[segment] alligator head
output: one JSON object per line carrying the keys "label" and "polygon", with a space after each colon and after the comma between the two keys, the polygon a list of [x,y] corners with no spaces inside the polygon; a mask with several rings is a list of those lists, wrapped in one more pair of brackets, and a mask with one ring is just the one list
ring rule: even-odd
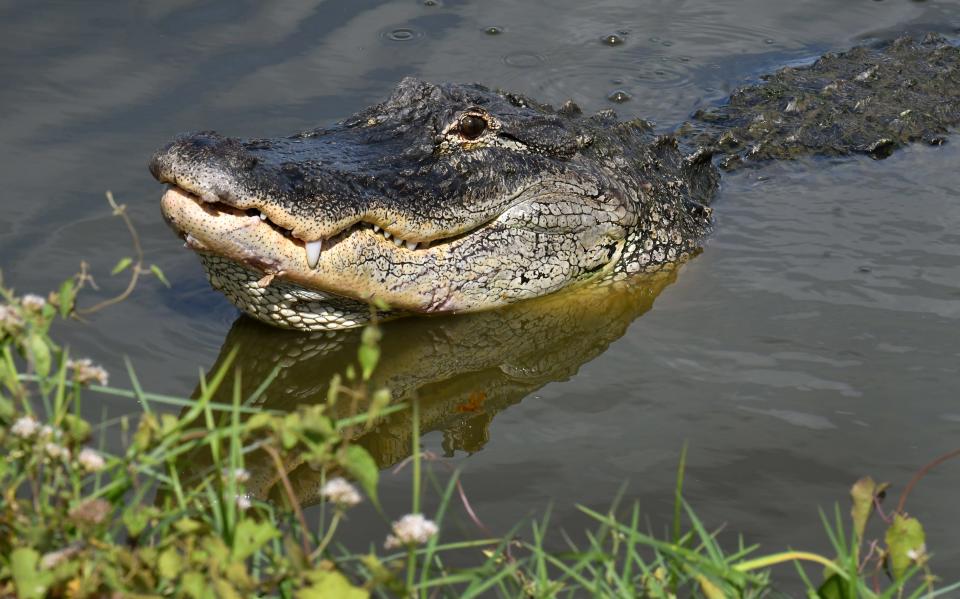
{"label": "alligator head", "polygon": [[273,325],[313,330],[347,328],[366,321],[370,302],[383,301],[398,313],[431,313],[481,310],[551,293],[580,281],[653,269],[689,256],[709,225],[709,211],[702,203],[716,187],[716,174],[706,154],[684,157],[673,139],[655,137],[646,121],[618,122],[610,111],[586,118],[572,102],[556,110],[517,95],[491,91],[479,85],[435,85],[409,78],[402,81],[390,98],[336,125],[283,138],[238,140],[207,131],[181,136],[155,154],[149,166],[154,177],[170,186],[161,203],[164,217],[202,259],[212,283],[248,314]]}

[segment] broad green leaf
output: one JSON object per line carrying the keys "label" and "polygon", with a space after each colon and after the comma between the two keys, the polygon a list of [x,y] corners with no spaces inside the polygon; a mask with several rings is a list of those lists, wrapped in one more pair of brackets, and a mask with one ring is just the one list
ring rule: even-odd
{"label": "broad green leaf", "polygon": [[207,585],[207,576],[198,572],[192,571],[185,574],[182,579],[182,590],[186,595],[195,599],[216,599],[216,594],[213,588]]}
{"label": "broad green leaf", "polygon": [[51,355],[49,346],[43,336],[33,333],[28,336],[25,340],[25,345],[29,357],[33,364],[35,370],[40,377],[45,377],[49,375],[51,367]]}
{"label": "broad green leaf", "polygon": [[297,599],[328,599],[332,598],[343,599],[365,599],[369,598],[369,592],[364,589],[355,586],[341,573],[334,571],[316,570],[307,575],[312,583],[309,587],[299,589],[293,596]]}
{"label": "broad green leaf", "polygon": [[848,586],[838,574],[833,573],[827,578],[817,591],[817,596],[820,599],[851,599],[848,590]]}
{"label": "broad green leaf", "polygon": [[377,487],[379,474],[379,470],[376,463],[369,453],[362,447],[358,445],[351,445],[346,448],[345,459],[343,465],[347,470],[358,482],[375,505],[378,504],[377,493]]}
{"label": "broad green leaf", "polygon": [[111,275],[116,275],[122,272],[126,269],[131,265],[133,261],[131,257],[125,257],[120,259],[111,272]]}
{"label": "broad green leaf", "polygon": [[152,515],[150,511],[145,509],[140,505],[130,505],[122,512],[122,521],[128,532],[131,537],[138,537],[148,525]]}
{"label": "broad green leaf", "polygon": [[89,423],[76,415],[68,413],[64,415],[61,424],[62,427],[70,439],[78,443],[81,443],[90,437],[91,427]]}
{"label": "broad green leaf", "polygon": [[138,425],[137,431],[133,435],[133,444],[136,449],[142,452],[149,448],[154,439],[156,433],[159,427],[156,417],[152,414],[147,413],[142,415]]}
{"label": "broad green leaf", "polygon": [[180,554],[176,549],[171,547],[161,553],[158,560],[158,571],[162,577],[171,580],[176,579],[180,573],[182,566],[182,562]]}
{"label": "broad green leaf", "polygon": [[46,592],[54,578],[53,572],[39,569],[40,554],[32,548],[17,548],[10,554],[10,567],[18,597],[22,599],[42,599],[46,596]]}
{"label": "broad green leaf", "polygon": [[179,532],[183,534],[189,534],[194,533],[202,528],[202,524],[192,519],[184,517],[175,522],[173,526]]}
{"label": "broad green leaf", "polygon": [[917,519],[896,514],[893,522],[887,530],[885,538],[887,544],[891,571],[895,580],[900,581],[913,562],[920,563],[926,558],[925,535],[922,525]]}
{"label": "broad green leaf", "polygon": [[214,585],[218,599],[243,599],[241,594],[231,585],[226,580],[220,579],[215,579]]}
{"label": "broad green leaf", "polygon": [[179,419],[174,414],[162,413],[160,421],[160,428],[161,436],[166,437],[175,430],[180,423]]}
{"label": "broad green leaf", "polygon": [[233,558],[237,560],[244,560],[253,555],[268,542],[279,535],[279,532],[271,522],[266,521],[258,522],[251,519],[244,519],[237,526],[235,532],[232,553]]}

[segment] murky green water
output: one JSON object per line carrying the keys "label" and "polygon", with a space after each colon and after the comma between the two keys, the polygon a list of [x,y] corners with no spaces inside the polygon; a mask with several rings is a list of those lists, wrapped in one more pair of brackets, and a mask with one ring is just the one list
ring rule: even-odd
{"label": "murky green water", "polygon": [[[478,515],[496,531],[553,501],[555,524],[580,528],[573,502],[603,507],[626,480],[628,497],[639,499],[655,528],[668,518],[676,466],[683,441],[690,443],[687,497],[709,523],[728,525],[767,547],[826,548],[816,509],[844,498],[847,486],[863,473],[903,485],[920,465],[960,443],[960,191],[960,147],[954,139],[940,150],[914,146],[882,162],[860,159],[779,164],[725,178],[717,204],[717,231],[705,252],[672,278],[638,289],[544,301],[499,313],[393,323],[386,327],[382,381],[424,400],[426,448],[463,470],[464,482]],[[241,342],[249,379],[279,363],[287,366],[266,400],[276,407],[317,396],[327,375],[354,353],[356,335],[303,337],[237,321],[237,311],[207,286],[200,265],[160,221],[159,190],[144,167],[151,152],[176,132],[204,128],[241,136],[285,134],[335,120],[385,96],[400,77],[484,82],[557,104],[571,97],[587,110],[605,109],[618,89],[632,98],[615,107],[621,115],[650,117],[665,129],[762,72],[899,31],[960,32],[960,3],[859,0],[802,2],[736,1],[589,2],[339,1],[288,3],[182,2],[25,2],[0,4],[0,181],[0,264],[8,281],[23,291],[46,291],[87,260],[100,276],[104,296],[122,285],[105,274],[128,246],[121,224],[109,218],[101,193],[108,188],[129,204],[150,257],[164,267],[174,286],[144,285],[133,300],[64,331],[75,351],[105,363],[123,385],[123,355],[130,357],[147,389],[189,394],[200,368],[214,365],[222,348]],[[942,574],[960,576],[957,513],[960,467],[948,465],[926,478],[908,507],[929,524],[929,544]],[[397,417],[365,441],[385,466],[403,459],[410,423]],[[386,504],[400,506],[408,490],[405,474],[384,479]],[[137,411],[134,405],[106,400],[89,408],[95,418]],[[381,522],[359,516],[351,521],[358,537],[383,530]],[[613,33],[625,42],[610,47],[600,40]],[[306,471],[299,480],[307,494],[312,480]]]}

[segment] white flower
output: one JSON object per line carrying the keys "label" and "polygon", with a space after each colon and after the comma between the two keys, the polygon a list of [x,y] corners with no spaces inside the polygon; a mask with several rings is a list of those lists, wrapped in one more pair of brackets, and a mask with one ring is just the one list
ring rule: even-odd
{"label": "white flower", "polygon": [[48,439],[54,436],[59,436],[59,431],[51,426],[46,424],[41,427],[39,431],[39,435],[41,438]]}
{"label": "white flower", "polygon": [[65,460],[70,460],[70,449],[52,442],[47,442],[44,447],[45,451],[49,457],[54,459],[61,458]]}
{"label": "white flower", "polygon": [[70,559],[81,551],[85,547],[83,543],[78,542],[70,545],[62,549],[44,554],[41,559],[40,564],[41,569],[48,570],[55,568],[62,563]]}
{"label": "white flower", "polygon": [[98,365],[94,365],[90,359],[86,358],[77,360],[67,360],[67,368],[74,370],[74,379],[80,384],[87,384],[92,382],[96,382],[104,386],[108,385],[109,374],[105,369]]}
{"label": "white flower", "polygon": [[22,326],[23,322],[19,314],[15,309],[8,305],[0,305],[0,330],[14,331]]}
{"label": "white flower", "polygon": [[926,548],[925,544],[921,544],[918,548],[907,550],[907,557],[913,561],[918,562],[922,560],[926,555]]}
{"label": "white flower", "polygon": [[404,516],[399,520],[394,522],[392,526],[393,534],[388,536],[384,545],[386,549],[423,544],[438,533],[438,526],[432,521],[424,518],[422,514],[409,514]]}
{"label": "white flower", "polygon": [[247,470],[242,468],[238,468],[231,470],[227,468],[224,468],[221,473],[223,480],[228,481],[232,477],[237,483],[246,483],[250,478],[250,472]]}
{"label": "white flower", "polygon": [[91,448],[85,447],[80,452],[77,459],[81,466],[88,472],[97,472],[101,470],[105,467],[105,460],[98,452]]}
{"label": "white flower", "polygon": [[18,419],[11,428],[12,433],[22,438],[28,438],[37,433],[40,427],[38,422],[32,416],[25,416]]}
{"label": "white flower", "polygon": [[245,511],[252,506],[252,501],[250,495],[247,494],[243,495],[237,495],[236,499],[236,503],[238,507],[241,511]]}
{"label": "white flower", "polygon": [[25,294],[21,300],[23,307],[28,310],[34,312],[39,312],[46,306],[46,300],[41,296],[34,294]]}
{"label": "white flower", "polygon": [[362,498],[356,488],[342,477],[337,477],[326,482],[320,490],[321,495],[326,499],[342,507],[352,507],[361,502]]}

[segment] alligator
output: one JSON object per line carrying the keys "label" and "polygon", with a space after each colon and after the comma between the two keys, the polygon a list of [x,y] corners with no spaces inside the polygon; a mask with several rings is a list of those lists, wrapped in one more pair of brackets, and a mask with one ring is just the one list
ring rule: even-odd
{"label": "alligator", "polygon": [[480,311],[530,299],[589,282],[606,282],[675,267],[699,253],[712,227],[712,202],[722,173],[778,159],[866,154],[880,160],[908,142],[942,143],[960,119],[960,50],[937,34],[919,40],[907,37],[825,55],[809,65],[784,68],[734,92],[725,103],[698,111],[688,121],[663,134],[643,118],[622,121],[610,110],[587,116],[571,100],[556,108],[521,95],[476,85],[436,84],[405,78],[388,99],[337,124],[282,138],[241,140],[206,131],[181,135],[152,156],[150,172],[169,187],[160,202],[165,219],[200,257],[212,285],[250,316],[275,326],[309,330],[347,329],[368,322],[373,304],[386,316]]}

